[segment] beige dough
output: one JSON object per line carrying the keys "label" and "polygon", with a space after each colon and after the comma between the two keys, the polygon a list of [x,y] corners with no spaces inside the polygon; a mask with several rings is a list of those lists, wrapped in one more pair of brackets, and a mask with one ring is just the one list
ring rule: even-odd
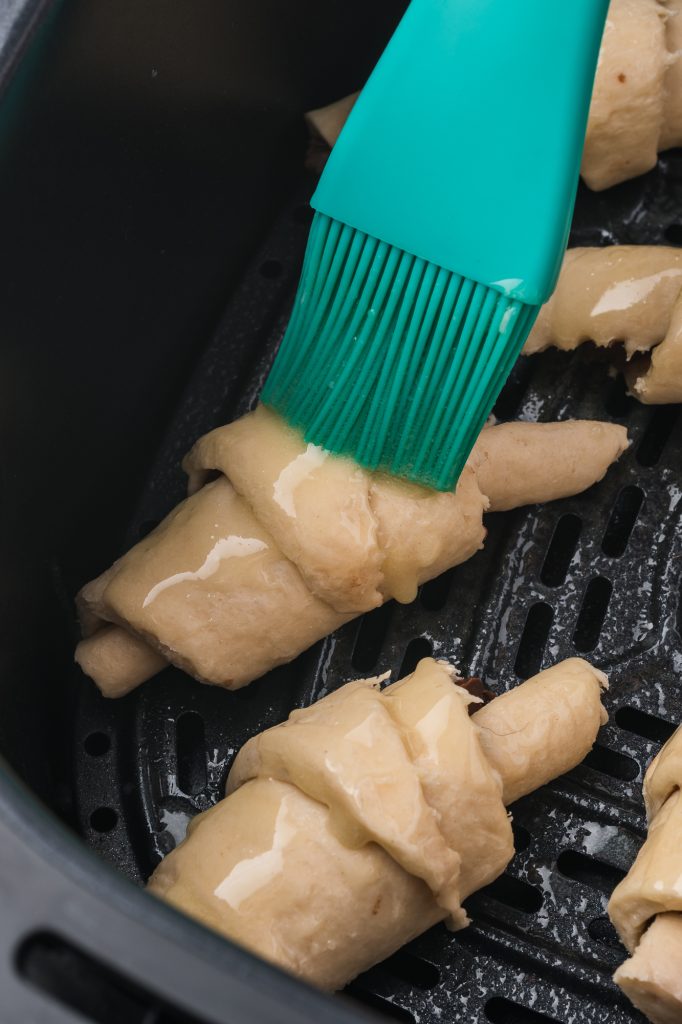
{"label": "beige dough", "polygon": [[[453,683],[454,671],[444,664],[425,658],[412,675],[379,693],[377,680],[355,681],[248,742],[237,757],[228,779],[226,799],[191,823],[187,839],[159,865],[149,882],[149,890],[261,956],[323,988],[336,989],[443,918],[455,929],[468,923],[460,900],[501,873],[513,854],[511,826],[504,806],[510,791],[530,792],[549,777],[546,763],[547,739],[537,718],[538,703],[552,706],[551,739],[561,745],[560,771],[576,764],[593,743],[603,714],[599,697],[606,678],[577,658],[536,677],[515,689],[513,703],[503,697],[495,723],[505,745],[492,762],[493,739],[478,720],[487,708],[470,717],[471,695]],[[577,715],[572,690],[578,686],[585,715]]]}
{"label": "beige dough", "polygon": [[[611,0],[599,58],[587,128],[581,173],[587,185],[594,190],[601,190],[646,172],[655,166],[659,152],[682,144],[682,0]],[[315,135],[323,139],[330,148],[334,145],[359,94],[355,93],[326,107],[310,112],[306,118]]]}
{"label": "beige dough", "polygon": [[657,1024],[679,1021],[682,1008],[682,847],[682,728],[679,728],[650,765],[645,777],[644,792],[649,822],[648,836],[627,876],[614,890],[609,905],[609,914],[625,946],[633,956],[615,972],[615,979],[638,1008]]}
{"label": "beige dough", "polygon": [[[474,555],[486,537],[482,517],[488,505],[495,509],[572,494],[600,479],[628,443],[622,426],[569,421],[559,424],[505,424],[485,429],[453,493],[437,492],[363,470],[354,463],[310,447],[275,414],[260,406],[255,412],[202,438],[185,460],[193,493],[152,532],[78,595],[86,639],[77,648],[76,659],[107,696],[120,696],[171,661],[201,681],[232,688],[242,686],[279,664],[285,663],[356,615],[388,599],[413,600],[421,583]],[[135,638],[132,644],[116,630],[100,628],[112,623]],[[217,469],[219,478],[201,486]]]}
{"label": "beige dough", "polygon": [[523,351],[527,356],[553,346],[570,352],[588,339],[601,348],[621,344],[629,361],[624,372],[632,393],[643,403],[654,404],[682,401],[682,249],[662,246],[613,246],[604,248],[575,248],[567,251],[555,293],[541,310]]}

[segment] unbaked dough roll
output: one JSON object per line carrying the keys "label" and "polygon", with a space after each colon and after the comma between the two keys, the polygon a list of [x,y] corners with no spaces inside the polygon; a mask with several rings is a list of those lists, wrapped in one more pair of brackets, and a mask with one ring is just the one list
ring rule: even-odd
{"label": "unbaked dough roll", "polygon": [[[657,1024],[678,1020],[682,1004],[682,973],[673,971],[673,964],[682,965],[682,884],[682,728],[679,728],[650,765],[645,777],[644,792],[649,822],[648,835],[630,871],[613,892],[609,905],[609,914],[624,944],[632,956],[613,976],[635,1004]],[[670,942],[679,944],[671,949]]]}
{"label": "unbaked dough roll", "polygon": [[[513,854],[510,822],[504,807],[502,779],[481,745],[481,729],[467,711],[472,698],[453,682],[453,671],[443,664],[425,658],[412,675],[379,693],[376,679],[352,683],[246,744],[229,774],[227,799],[193,821],[186,840],[159,865],[149,883],[150,890],[258,954],[324,988],[337,988],[449,914],[451,926],[462,927],[467,919],[454,903],[444,907],[437,881],[439,870],[424,871],[425,863],[441,864],[443,844],[461,866],[450,887],[460,898],[499,875]],[[553,688],[553,737],[576,755],[593,744],[600,719],[600,694],[603,678],[583,662],[584,677],[590,682],[592,706],[583,721],[566,702],[571,687]],[[402,820],[423,823],[425,811],[432,816],[427,832],[440,831],[440,843],[428,839],[415,849],[412,866],[395,846],[394,827]],[[546,777],[545,744],[538,729],[532,734],[539,744],[534,757],[528,737],[517,734],[525,750],[524,792]],[[530,695],[529,719],[536,702],[533,681],[517,688],[519,705]],[[506,737],[507,749],[514,756],[513,737]],[[324,780],[315,778],[325,759]],[[387,729],[392,730],[393,740],[386,745]],[[378,725],[377,708],[385,712]]]}
{"label": "unbaked dough roll", "polygon": [[682,249],[663,246],[612,246],[603,248],[575,248],[567,251],[555,292],[541,310],[523,351],[527,355],[542,351],[551,346],[570,351],[588,340],[600,347],[621,345],[629,362],[624,372],[632,393],[642,402],[652,404],[682,401]]}
{"label": "unbaked dough roll", "polygon": [[[570,494],[600,479],[628,442],[624,428],[609,424],[524,424],[520,433],[513,423],[487,428],[453,492],[441,493],[379,474],[367,473],[350,460],[334,457],[310,446],[274,414],[261,407],[238,422],[212,432],[195,446],[185,462],[193,492],[160,526],[79,594],[79,608],[88,639],[77,648],[76,659],[106,695],[121,696],[159,668],[161,658],[182,668],[199,680],[235,689],[292,658],[354,616],[390,598],[411,602],[420,584],[472,556],[484,543],[483,513],[490,503],[479,482],[479,472],[495,509]],[[136,638],[132,645],[116,631],[98,628],[111,623]],[[216,470],[224,475],[196,490]],[[511,462],[519,476],[514,482],[508,473]],[[581,464],[577,464],[576,445],[582,449]]]}

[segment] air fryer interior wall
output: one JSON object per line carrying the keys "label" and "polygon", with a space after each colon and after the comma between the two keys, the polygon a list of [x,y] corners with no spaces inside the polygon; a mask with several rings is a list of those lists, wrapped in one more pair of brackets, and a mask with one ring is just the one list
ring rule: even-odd
{"label": "air fryer interior wall", "polygon": [[[631,861],[645,831],[640,791],[643,767],[682,716],[677,680],[682,650],[679,615],[681,421],[676,407],[646,408],[629,399],[601,356],[551,353],[519,363],[496,408],[500,418],[601,418],[627,424],[634,445],[603,482],[577,498],[490,518],[486,551],[425,587],[412,607],[386,605],[242,692],[202,688],[171,668],[122,701],[106,703],[70,665],[74,589],[155,524],[184,493],[179,459],[198,435],[252,406],[286,321],[305,243],[312,178],[302,170],[305,143],[299,113],[357,87],[401,5],[234,3],[169,3],[71,4],[46,26],[39,61],[25,63],[3,126],[11,146],[0,171],[0,204],[12,273],[2,278],[8,329],[2,353],[7,402],[5,566],[3,593],[2,749],[36,790],[76,826],[92,848],[138,883],[181,836],[189,817],[219,797],[233,755],[247,737],[351,677],[387,669],[404,673],[428,652],[452,659],[499,691],[562,657],[582,653],[611,674],[610,721],[584,765],[514,808],[518,854],[501,880],[469,901],[474,926],[454,937],[440,925],[352,985],[355,997],[403,1022],[457,1020],[521,1024],[581,1020],[622,1024],[640,1019],[609,980],[623,953],[605,914],[607,896]],[[572,244],[681,242],[682,155],[670,152],[651,175],[599,195],[580,190]],[[162,908],[185,947],[210,965],[222,943]],[[313,996],[301,1019],[321,1020],[325,1012]],[[49,942],[37,945],[39,972],[52,962]]]}

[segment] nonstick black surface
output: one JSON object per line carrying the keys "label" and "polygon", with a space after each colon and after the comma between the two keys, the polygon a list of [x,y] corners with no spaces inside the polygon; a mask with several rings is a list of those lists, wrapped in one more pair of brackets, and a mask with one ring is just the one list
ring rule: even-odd
{"label": "nonstick black surface", "polygon": [[[602,482],[576,498],[489,517],[486,548],[469,561],[424,586],[412,606],[390,604],[350,624],[286,666],[235,694],[200,685],[172,667],[120,702],[103,701],[89,680],[81,679],[76,726],[75,768],[79,823],[87,842],[140,883],[183,835],[189,818],[218,800],[235,753],[248,737],[353,677],[391,670],[397,678],[428,653],[456,661],[466,674],[478,674],[498,693],[562,658],[580,653],[608,672],[611,685],[606,701],[610,719],[590,756],[572,772],[513,806],[517,853],[502,878],[467,902],[473,925],[455,936],[439,925],[351,985],[353,995],[397,1020],[423,1024],[454,1021],[531,1024],[547,1021],[619,1024],[641,1019],[609,980],[624,954],[605,912],[608,895],[631,863],[646,831],[640,789],[646,764],[682,718],[679,678],[682,662],[679,601],[682,499],[682,423],[678,407],[643,407],[630,398],[604,358],[585,348],[570,356],[554,352],[519,362],[495,409],[499,418],[547,420],[583,417],[625,423],[632,446]],[[200,434],[252,408],[286,322],[306,240],[311,178],[305,177],[258,256],[246,272],[173,417],[128,533],[126,547],[150,530],[184,494],[179,459]],[[572,244],[682,243],[682,153],[672,152],[648,176],[597,196],[580,187]]]}

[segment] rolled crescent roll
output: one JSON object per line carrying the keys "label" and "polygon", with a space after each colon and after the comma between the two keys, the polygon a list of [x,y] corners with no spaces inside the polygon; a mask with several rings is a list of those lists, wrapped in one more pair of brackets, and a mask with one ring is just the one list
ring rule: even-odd
{"label": "rolled crescent roll", "polygon": [[103,574],[83,588],[78,599],[85,638],[77,648],[76,660],[107,696],[120,696],[171,662],[201,681],[236,689],[294,657],[345,622],[393,597],[406,603],[414,599],[420,584],[469,558],[483,545],[483,512],[575,493],[601,478],[628,444],[624,428],[610,424],[569,421],[559,424],[507,424],[485,428],[454,492],[442,493],[366,471],[349,459],[335,457],[305,442],[274,413],[261,406],[252,413],[203,437],[184,460],[191,494],[158,527]]}
{"label": "rolled crescent roll", "polygon": [[668,1024],[682,1020],[682,728],[679,728],[649,766],[644,783],[644,794],[649,824],[648,836],[627,876],[614,890],[609,905],[609,914],[625,946],[632,955],[615,973],[614,979],[637,1007],[656,1024]]}
{"label": "rolled crescent roll", "polygon": [[628,361],[624,372],[632,394],[645,404],[682,402],[682,249],[662,246],[613,246],[602,248],[576,248],[567,250],[555,293],[541,309],[523,351],[527,356],[552,346],[569,352],[588,340],[600,347],[622,346]]}
{"label": "rolled crescent roll", "polygon": [[[239,753],[227,780],[227,798],[191,822],[186,839],[160,863],[150,880],[148,889],[183,911],[272,962],[322,988],[337,989],[440,920],[457,929],[469,923],[460,901],[501,874],[514,853],[511,825],[505,806],[514,793],[529,792],[548,779],[547,742],[562,748],[551,769],[562,771],[577,764],[591,747],[605,715],[599,697],[607,679],[583,660],[573,658],[534,678],[470,717],[471,705],[479,701],[456,683],[456,673],[444,663],[424,658],[413,674],[381,691],[377,678],[352,682],[304,710],[293,711],[287,721],[249,740]],[[538,715],[550,705],[553,712],[548,720]]]}
{"label": "rolled crescent roll", "polygon": [[[581,169],[582,178],[592,190],[601,190],[646,172],[656,166],[658,152],[682,144],[682,0],[611,0],[600,52],[588,122]],[[330,147],[334,145],[359,93],[355,93],[325,107],[309,112],[306,119],[314,134]]]}

